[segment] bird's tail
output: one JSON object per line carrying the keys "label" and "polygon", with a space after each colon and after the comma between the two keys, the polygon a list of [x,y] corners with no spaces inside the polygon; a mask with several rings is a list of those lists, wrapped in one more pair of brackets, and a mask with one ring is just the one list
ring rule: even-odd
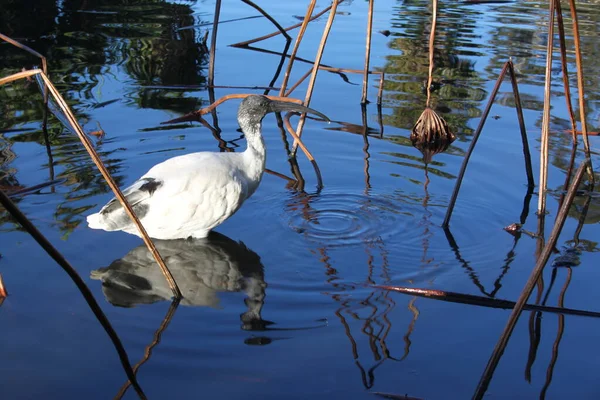
{"label": "bird's tail", "polygon": [[89,227],[93,229],[106,229],[105,226],[104,220],[105,218],[99,213],[88,215],[86,219]]}

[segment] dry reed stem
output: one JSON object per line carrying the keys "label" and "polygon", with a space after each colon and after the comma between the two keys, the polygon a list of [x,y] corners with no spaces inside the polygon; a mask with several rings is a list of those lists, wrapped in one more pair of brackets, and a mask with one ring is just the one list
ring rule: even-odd
{"label": "dry reed stem", "polygon": [[0,86],[10,82],[36,75],[42,71],[38,69],[32,69],[34,70],[21,71],[23,72],[16,73],[3,78],[0,78]]}
{"label": "dry reed stem", "polygon": [[39,74],[43,80],[56,102],[58,106],[66,117],[95,164],[98,168],[109,186],[115,194],[116,197],[122,205],[127,213],[139,230],[146,245],[155,258],[173,293],[176,298],[181,298],[181,293],[175,281],[151,239],[148,236],[143,226],[137,217],[108,171],[100,159],[94,148],[65,101],[49,79],[41,70],[35,69],[10,76],[4,79],[0,79],[0,85],[14,80],[15,76],[25,77]]}
{"label": "dry reed stem", "polygon": [[589,163],[587,171],[589,181],[593,184],[595,179],[593,174],[590,150],[587,128],[585,108],[584,80],[580,42],[579,26],[576,8],[574,0],[569,0],[569,2],[573,26],[573,32],[575,49],[577,73],[578,93],[580,120],[582,132],[585,153],[587,158],[589,159]]}
{"label": "dry reed stem", "polygon": [[76,271],[64,257],[31,222],[19,209],[1,189],[0,192],[0,203],[11,215],[63,269],[75,284],[90,308],[110,338],[119,356],[122,365],[128,378],[132,383],[141,399],[146,399],[145,394],[136,379],[131,366],[125,349],[117,334],[95,299],[92,293],[83,280]]}
{"label": "dry reed stem", "polygon": [[[170,304],[168,311],[156,332],[154,334],[152,342],[145,348],[143,357],[133,368],[133,373],[136,374],[140,367],[149,360],[152,354],[152,350],[160,343],[161,337],[164,332],[167,328],[171,321],[179,304],[180,300],[176,299]],[[119,391],[115,397],[115,399],[121,399],[124,395],[131,384],[129,380],[121,387]]]}
{"label": "dry reed stem", "polygon": [[269,14],[260,7],[253,2],[249,0],[240,0],[244,3],[254,8],[272,23],[273,23],[283,36],[285,36],[288,41],[292,39],[289,35],[281,25]]}
{"label": "dry reed stem", "polygon": [[216,53],[216,42],[217,38],[218,26],[219,19],[221,6],[221,0],[216,0],[212,34],[211,37],[211,42],[209,54],[209,60],[208,77],[207,82],[208,86],[214,86],[214,72]]}
{"label": "dry reed stem", "polygon": [[[244,99],[252,94],[229,94],[218,99],[208,106],[199,110],[194,111],[177,118],[167,121],[160,123],[163,124],[169,124],[183,122],[193,121],[197,121],[200,116],[207,114],[215,110],[218,106],[226,101],[233,99]],[[264,96],[272,100],[287,102],[298,104],[302,104],[302,101],[298,99],[283,97],[267,95]]]}
{"label": "dry reed stem", "polygon": [[[237,43],[230,45],[232,47],[245,47],[251,44],[256,43],[281,34],[280,30],[266,35],[257,38]],[[333,5],[327,7],[321,11],[310,18],[309,22],[313,21],[321,16],[331,9]],[[300,27],[305,21],[288,27],[282,30],[287,31]],[[346,0],[337,0],[336,5],[344,1]]]}
{"label": "dry reed stem", "polygon": [[[461,293],[439,290],[386,285],[370,285],[368,286],[383,290],[388,290],[410,295],[455,303],[484,307],[504,309],[511,309],[518,303],[508,300],[500,299]],[[579,316],[595,318],[600,318],[600,312],[585,310],[565,308],[561,306],[557,307],[534,304],[524,304],[523,309],[531,311],[544,312],[558,314]]]}
{"label": "dry reed stem", "polygon": [[300,138],[295,132],[292,127],[290,122],[290,118],[293,113],[287,113],[284,118],[284,123],[287,130],[294,139],[294,143],[298,143],[301,148],[313,166],[317,177],[317,184],[318,188],[322,188],[323,186],[322,178],[320,170],[316,161],[312,155],[306,147]]}
{"label": "dry reed stem", "polygon": [[437,22],[437,0],[433,0],[432,3],[433,7],[432,14],[432,25],[429,40],[429,64],[428,69],[427,94],[426,106],[428,107],[430,106],[431,90],[431,86],[433,78],[434,54],[434,46],[435,34]]}
{"label": "dry reed stem", "polygon": [[373,14],[374,0],[369,0],[368,17],[366,37],[365,60],[364,69],[362,94],[361,103],[365,105],[368,101],[367,99],[368,85],[368,80],[370,59],[371,47],[372,32],[373,18]]}
{"label": "dry reed stem", "polygon": [[36,51],[23,44],[22,44],[15,40],[7,36],[0,33],[0,39],[1,39],[23,50],[24,50],[33,55],[40,58],[42,62],[42,70],[46,75],[47,73],[47,61],[46,57],[45,57]]}
{"label": "dry reed stem", "polygon": [[560,0],[554,0],[555,4],[559,34],[560,51],[563,82],[566,103],[569,114],[571,125],[572,139],[574,143],[577,143],[577,139],[575,133],[577,129],[576,126],[576,122],[574,112],[572,106],[571,94],[568,71],[568,63],[566,51],[565,34],[563,17],[561,3],[560,5]]}
{"label": "dry reed stem", "polygon": [[479,124],[474,134],[469,147],[463,161],[447,210],[442,227],[447,227],[453,212],[462,182],[469,160],[479,138],[505,74],[509,70],[515,98],[522,139],[526,170],[529,186],[533,187],[533,175],[528,144],[527,137],[522,114],[522,110],[515,76],[511,59],[504,64],[482,116]]}
{"label": "dry reed stem", "polygon": [[513,309],[505,327],[497,343],[479,382],[473,397],[475,399],[482,399],[488,387],[494,372],[507,345],[511,335],[521,314],[525,304],[538,280],[542,275],[543,269],[554,249],[567,217],[583,175],[589,165],[590,160],[586,159],[580,165],[563,203],[561,206],[549,239],[545,245]]}
{"label": "dry reed stem", "polygon": [[[305,97],[304,106],[309,107],[316,80],[317,74],[326,43],[334,20],[339,2],[334,1],[331,8],[328,19],[324,28],[320,43],[317,52]],[[306,117],[306,113],[302,113],[295,132],[299,139],[301,137]],[[292,148],[292,157],[296,155],[298,145],[298,141],[294,140]]]}
{"label": "dry reed stem", "polygon": [[511,60],[508,61],[508,71],[511,82],[515,104],[519,125],[522,142],[526,173],[528,181],[528,187],[533,189],[535,184],[528,140],[524,119],[521,100],[516,75],[514,70],[514,66]]}
{"label": "dry reed stem", "polygon": [[555,3],[554,0],[549,0],[549,18],[547,40],[545,75],[544,98],[541,138],[540,159],[540,170],[538,202],[538,214],[543,215],[546,211],[546,197],[548,166],[549,136],[550,112],[551,90],[551,73],[553,53],[554,25],[554,21],[555,11],[554,7]]}
{"label": "dry reed stem", "polygon": [[[293,63],[296,57],[298,49],[303,38],[308,24],[310,22],[310,18],[314,10],[316,4],[316,0],[311,0],[308,7],[300,29],[297,35],[292,52],[290,55],[288,65],[285,71],[279,94],[279,96],[284,96],[285,91],[290,75],[293,65]],[[291,92],[293,89],[289,91]]]}

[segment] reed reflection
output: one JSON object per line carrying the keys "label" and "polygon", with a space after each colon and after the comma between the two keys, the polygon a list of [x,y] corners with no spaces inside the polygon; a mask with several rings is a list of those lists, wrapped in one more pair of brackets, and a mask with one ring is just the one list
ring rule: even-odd
{"label": "reed reflection", "polygon": [[[163,241],[155,240],[156,246],[172,273],[183,294],[181,305],[219,307],[218,292],[244,292],[246,296],[245,302],[247,309],[240,317],[243,330],[263,330],[271,323],[262,319],[261,314],[267,285],[264,279],[264,268],[258,255],[241,242],[237,242],[221,234],[212,232],[207,239],[194,239]],[[172,293],[163,276],[155,264],[154,258],[145,246],[141,245],[133,249],[122,258],[114,261],[109,266],[92,271],[91,275],[92,279],[100,280],[105,297],[111,304],[121,307],[132,307],[139,305],[171,300]]]}
{"label": "reed reflection", "polygon": [[[293,190],[286,208],[288,212],[304,220],[306,229],[293,228],[316,245],[310,251],[324,266],[325,281],[331,286],[332,292],[326,293],[338,306],[335,313],[345,331],[354,363],[358,369],[361,382],[367,390],[375,385],[375,371],[387,360],[399,361],[407,357],[410,351],[410,337],[419,314],[414,304],[414,299],[409,302],[408,309],[413,317],[404,336],[405,348],[401,356],[393,356],[393,350],[388,345],[389,336],[392,331],[392,321],[389,316],[397,304],[388,291],[368,288],[368,286],[379,281],[389,284],[391,280],[388,252],[384,239],[369,232],[354,237],[350,232],[343,232],[346,238],[319,234],[319,229],[311,233],[311,227],[327,224],[326,220],[335,214],[328,215],[328,204],[314,204],[326,199],[325,193],[309,193]],[[342,271],[333,266],[334,260],[330,257],[331,250],[342,245],[338,240],[350,246],[362,247],[366,255],[365,276],[359,284],[349,283]],[[342,209],[356,209],[352,212],[360,222],[360,214],[371,214],[373,207],[382,207],[375,197],[369,196],[368,159],[365,170],[365,196],[341,196],[335,212],[340,213]],[[365,157],[369,158],[369,153],[365,150]],[[354,272],[361,266],[353,266]],[[344,204],[352,201],[357,204]]]}

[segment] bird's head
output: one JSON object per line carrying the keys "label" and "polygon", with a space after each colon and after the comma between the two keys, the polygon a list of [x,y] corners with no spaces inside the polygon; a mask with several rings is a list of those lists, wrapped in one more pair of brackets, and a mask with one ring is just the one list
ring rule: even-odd
{"label": "bird's head", "polygon": [[256,123],[260,123],[266,114],[273,112],[287,112],[310,113],[314,114],[324,119],[329,122],[329,118],[320,112],[304,106],[289,102],[273,100],[261,95],[250,95],[241,102],[238,112],[238,120],[241,122]]}

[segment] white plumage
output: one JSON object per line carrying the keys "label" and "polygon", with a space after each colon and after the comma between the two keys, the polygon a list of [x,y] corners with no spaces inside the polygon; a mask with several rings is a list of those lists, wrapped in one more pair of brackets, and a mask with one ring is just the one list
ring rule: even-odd
{"label": "white plumage", "polygon": [[[281,111],[311,112],[327,119],[324,115],[314,110],[296,104],[270,100],[266,97],[253,95],[243,99],[238,111],[238,121],[247,141],[247,149],[240,153],[199,152],[175,157],[156,165],[123,192],[150,236],[157,239],[202,238],[207,236],[210,231],[235,213],[241,206],[258,188],[265,168],[266,151],[261,133],[262,120],[267,113]],[[118,201],[114,198],[97,213],[88,216],[87,221],[90,228],[111,231],[122,231],[139,236],[139,232]]]}

